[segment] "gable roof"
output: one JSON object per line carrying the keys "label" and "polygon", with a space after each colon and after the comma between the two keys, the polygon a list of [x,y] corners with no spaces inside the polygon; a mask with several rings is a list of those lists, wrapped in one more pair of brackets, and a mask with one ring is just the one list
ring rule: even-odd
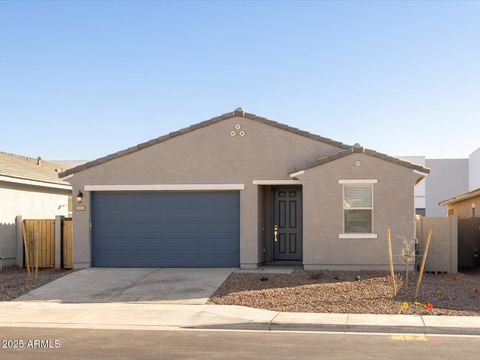
{"label": "gable roof", "polygon": [[242,117],[284,130],[302,136],[337,147],[341,149],[349,149],[350,146],[337,141],[304,131],[254,114],[245,112],[242,108],[237,108],[235,111],[226,113],[221,115],[165,135],[159,137],[126,149],[97,159],[67,170],[59,174],[60,177],[65,177],[75,173],[104,163],[109,161],[138,151],[163,142],[181,135],[212,125],[221,121],[235,117]]}
{"label": "gable roof", "polygon": [[480,188],[478,188],[471,191],[461,194],[455,196],[446,200],[439,202],[440,203],[438,204],[443,206],[453,204],[466,200],[479,196],[480,198]]}
{"label": "gable roof", "polygon": [[64,171],[65,167],[61,165],[38,158],[32,158],[0,151],[0,176],[15,179],[31,180],[48,183],[65,185],[66,186],[70,186],[69,184],[58,177],[59,172]]}
{"label": "gable roof", "polygon": [[[420,172],[426,174],[430,173],[430,169],[424,167],[407,161],[368,149],[364,148],[358,144],[356,144],[347,149],[326,157],[320,158],[304,167],[296,170],[296,172],[305,171],[312,168],[337,160],[356,153],[361,153],[377,158]],[[295,172],[289,175],[294,176]]]}

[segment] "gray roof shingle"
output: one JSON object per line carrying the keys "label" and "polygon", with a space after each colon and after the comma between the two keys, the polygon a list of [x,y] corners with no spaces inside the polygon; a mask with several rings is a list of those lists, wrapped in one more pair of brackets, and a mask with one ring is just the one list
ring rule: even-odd
{"label": "gray roof shingle", "polygon": [[348,148],[332,155],[320,158],[313,162],[302,168],[296,169],[296,171],[302,171],[310,169],[342,158],[356,153],[361,153],[377,158],[399,165],[405,167],[427,174],[430,172],[430,169],[421,166],[404,160],[381,153],[375,151],[370,149],[363,148],[362,146],[356,144]]}
{"label": "gray roof shingle", "polygon": [[302,136],[331,145],[342,149],[336,154],[319,159],[305,168],[297,170],[305,170],[340,158],[355,153],[362,153],[409,168],[428,174],[430,170],[421,166],[393,157],[356,145],[352,146],[302,130],[250,113],[245,112],[241,107],[234,111],[223,114],[168,134],[159,137],[126,149],[86,163],[67,170],[59,174],[60,177],[64,177],[126,155],[160,143],[173,138],[190,132],[216,123],[236,116],[242,117],[281,129]]}
{"label": "gray roof shingle", "polygon": [[478,188],[468,192],[460,194],[448,199],[439,202],[439,205],[443,206],[457,203],[466,200],[476,197],[480,197],[480,188]]}
{"label": "gray roof shingle", "polygon": [[60,177],[64,177],[75,173],[101,164],[120,157],[160,143],[173,138],[190,132],[216,123],[236,116],[242,117],[275,127],[283,130],[337,147],[340,149],[348,149],[351,147],[340,142],[301,130],[254,114],[245,112],[240,107],[234,111],[223,114],[179,130],[159,137],[137,145],[83,164],[67,170],[59,174]]}

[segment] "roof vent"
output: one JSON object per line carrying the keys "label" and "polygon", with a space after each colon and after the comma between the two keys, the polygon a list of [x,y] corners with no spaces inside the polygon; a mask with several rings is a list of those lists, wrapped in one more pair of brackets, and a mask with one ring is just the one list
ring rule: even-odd
{"label": "roof vent", "polygon": [[357,153],[363,153],[364,151],[363,147],[358,143],[356,143],[352,146],[351,150],[352,152]]}
{"label": "roof vent", "polygon": [[235,108],[234,115],[244,116],[245,112],[243,108],[241,107],[238,107],[236,110]]}

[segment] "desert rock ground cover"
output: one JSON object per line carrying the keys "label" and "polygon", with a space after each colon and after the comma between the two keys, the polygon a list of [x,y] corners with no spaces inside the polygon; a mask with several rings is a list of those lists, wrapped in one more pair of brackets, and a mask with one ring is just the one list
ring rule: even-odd
{"label": "desert rock ground cover", "polygon": [[[317,272],[297,271],[291,274],[232,273],[210,299],[209,303],[218,304],[240,305],[277,311],[290,312],[355,313],[390,314],[416,314],[480,316],[480,272],[461,273],[454,275],[445,274],[437,275],[425,273],[418,301],[424,304],[430,303],[434,308],[430,311],[419,305],[414,305],[414,298],[416,275],[411,273],[408,286],[402,273],[396,275],[398,293],[393,297],[390,274],[386,272],[361,271],[357,272],[325,271]],[[408,308],[401,307],[406,301]],[[358,275],[361,280],[355,280]]]}
{"label": "desert rock ground cover", "polygon": [[18,269],[14,267],[9,268],[5,268],[0,273],[0,301],[7,301],[12,300],[32,290],[42,286],[67,274],[72,272],[72,270],[50,269],[39,269],[37,280],[27,281],[27,273],[25,269]]}

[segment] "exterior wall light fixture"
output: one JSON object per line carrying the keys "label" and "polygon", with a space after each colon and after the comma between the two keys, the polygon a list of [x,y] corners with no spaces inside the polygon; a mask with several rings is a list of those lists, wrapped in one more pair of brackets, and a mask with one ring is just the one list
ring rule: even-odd
{"label": "exterior wall light fixture", "polygon": [[78,193],[76,197],[76,199],[77,203],[82,204],[83,202],[83,193],[80,191],[78,191]]}

